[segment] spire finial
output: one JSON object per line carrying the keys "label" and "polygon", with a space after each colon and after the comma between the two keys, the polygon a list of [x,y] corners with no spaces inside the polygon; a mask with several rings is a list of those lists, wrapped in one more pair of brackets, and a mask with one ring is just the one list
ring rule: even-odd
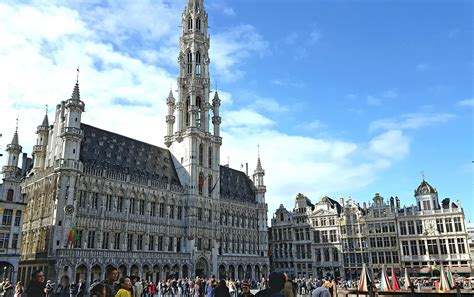
{"label": "spire finial", "polygon": [[19,119],[17,116],[16,121],[16,126],[15,133],[19,132],[18,131],[18,127]]}
{"label": "spire finial", "polygon": [[215,92],[218,92],[218,88],[217,79],[215,82]]}
{"label": "spire finial", "polygon": [[422,180],[425,181],[425,175],[423,169],[421,172]]}
{"label": "spire finial", "polygon": [[48,104],[46,104],[45,107],[45,113],[48,114]]}
{"label": "spire finial", "polygon": [[257,143],[258,154],[258,158],[260,158],[260,152],[259,147],[259,143]]}
{"label": "spire finial", "polygon": [[79,70],[79,65],[76,70],[77,71],[76,78],[76,83],[78,83],[80,68]]}

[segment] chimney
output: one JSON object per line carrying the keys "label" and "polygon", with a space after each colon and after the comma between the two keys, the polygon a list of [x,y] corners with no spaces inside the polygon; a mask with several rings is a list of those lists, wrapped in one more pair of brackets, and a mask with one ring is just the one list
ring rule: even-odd
{"label": "chimney", "polygon": [[399,209],[400,207],[400,198],[399,200],[398,196],[395,197],[396,203],[396,208]]}
{"label": "chimney", "polygon": [[367,205],[366,202],[363,202],[363,208],[366,209],[367,209]]}
{"label": "chimney", "polygon": [[340,199],[339,197],[339,202],[341,206],[344,206],[344,199],[342,196]]}
{"label": "chimney", "polygon": [[395,207],[394,202],[394,198],[392,195],[390,198],[390,205],[393,209],[394,205]]}

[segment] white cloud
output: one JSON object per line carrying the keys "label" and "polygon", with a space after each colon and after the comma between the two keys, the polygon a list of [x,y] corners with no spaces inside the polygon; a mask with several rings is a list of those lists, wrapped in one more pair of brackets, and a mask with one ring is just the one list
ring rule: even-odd
{"label": "white cloud", "polygon": [[284,42],[290,45],[294,45],[297,40],[299,36],[300,35],[296,32],[292,32],[290,33],[284,37]]}
{"label": "white cloud", "polygon": [[454,115],[449,113],[437,113],[426,111],[428,112],[421,112],[405,114],[395,118],[388,118],[384,119],[376,120],[370,123],[369,128],[370,131],[373,131],[381,129],[384,130],[407,129],[416,129],[439,123],[444,123],[455,117]]}
{"label": "white cloud", "polygon": [[370,141],[369,146],[370,152],[371,152],[388,159],[393,159],[397,160],[402,159],[409,153],[410,146],[409,143],[409,139],[403,134],[401,130],[391,130],[383,133],[375,137]]}
{"label": "white cloud", "polygon": [[462,107],[472,107],[470,108],[474,107],[474,99],[464,99],[466,100],[462,100],[456,103],[458,104],[455,105]]}
{"label": "white cloud", "polygon": [[262,55],[268,46],[268,44],[252,25],[239,25],[220,33],[215,34],[211,39],[212,45],[210,53],[213,62],[210,66],[215,68],[219,77],[226,81],[233,81],[243,76],[244,71],[238,68],[241,65],[245,63],[251,55],[255,54]]}
{"label": "white cloud", "polygon": [[[177,42],[180,11],[174,4],[158,5],[151,2],[127,2],[122,6],[100,7],[91,1],[74,7],[47,5],[32,6],[0,4],[0,41],[0,123],[3,147],[10,142],[15,126],[15,117],[20,116],[20,141],[25,151],[30,153],[36,137],[34,133],[44,114],[44,104],[49,104],[52,123],[55,105],[70,96],[75,80],[75,69],[79,64],[81,95],[86,105],[83,122],[163,147],[166,109],[165,99],[168,94],[171,82],[176,83],[176,75],[162,67],[172,65],[178,53],[173,53]],[[390,167],[394,159],[386,157],[382,148],[389,146],[400,159],[407,148],[391,148],[394,140],[404,140],[403,135],[382,134],[374,138],[358,143],[341,139],[314,138],[287,134],[276,130],[278,117],[263,116],[260,111],[285,112],[288,108],[269,98],[259,98],[254,105],[234,108],[232,94],[223,90],[218,92],[223,103],[222,122],[223,145],[221,159],[230,156],[234,168],[247,161],[255,169],[256,157],[256,145],[260,142],[262,162],[267,174],[269,217],[280,202],[291,206],[295,194],[303,189],[311,197],[346,191],[355,191],[371,183],[381,171]],[[212,36],[212,64],[221,79],[235,79],[244,73],[240,67],[251,55],[260,54],[269,46],[252,26],[242,25]],[[143,48],[131,50],[128,41],[138,38],[136,44],[143,44]],[[32,19],[30,31],[18,16]],[[317,128],[321,123],[314,121],[307,125]]]}

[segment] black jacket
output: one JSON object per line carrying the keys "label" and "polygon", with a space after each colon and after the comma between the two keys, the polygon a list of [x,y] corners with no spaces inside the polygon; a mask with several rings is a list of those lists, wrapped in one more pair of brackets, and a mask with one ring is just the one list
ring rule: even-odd
{"label": "black jacket", "polygon": [[215,297],[230,297],[229,288],[228,290],[227,286],[217,285],[214,290]]}
{"label": "black jacket", "polygon": [[26,293],[28,297],[44,297],[46,296],[45,289],[45,285],[44,283],[40,283],[34,280],[31,280],[30,283],[29,283],[25,293]]}

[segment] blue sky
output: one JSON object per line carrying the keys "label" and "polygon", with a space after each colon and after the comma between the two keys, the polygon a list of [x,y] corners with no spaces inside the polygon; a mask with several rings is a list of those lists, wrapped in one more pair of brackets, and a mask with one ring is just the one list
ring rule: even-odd
{"label": "blue sky", "polygon": [[[302,192],[316,202],[323,194],[335,198],[351,196],[358,201],[370,201],[376,191],[386,198],[398,195],[404,205],[414,203],[413,190],[420,184],[422,170],[428,182],[437,188],[441,198],[449,197],[461,200],[469,219],[474,222],[473,175],[473,55],[473,1],[205,1],[209,17],[211,41],[211,81],[217,84],[222,99],[223,137],[221,163],[239,169],[248,162],[251,169],[255,168],[258,142],[266,176],[269,218],[280,203],[292,209],[296,194]],[[0,64],[0,120],[3,148],[11,139],[15,117],[20,116],[20,137],[25,151],[30,152],[35,140],[35,127],[41,122],[45,103],[53,106],[71,94],[77,65],[81,67],[81,93],[86,104],[84,122],[158,145],[163,146],[165,103],[170,84],[176,82],[179,26],[184,1],[142,1],[102,2],[90,0],[77,2],[65,1],[8,1],[0,3],[0,17],[4,26],[0,26]]]}

